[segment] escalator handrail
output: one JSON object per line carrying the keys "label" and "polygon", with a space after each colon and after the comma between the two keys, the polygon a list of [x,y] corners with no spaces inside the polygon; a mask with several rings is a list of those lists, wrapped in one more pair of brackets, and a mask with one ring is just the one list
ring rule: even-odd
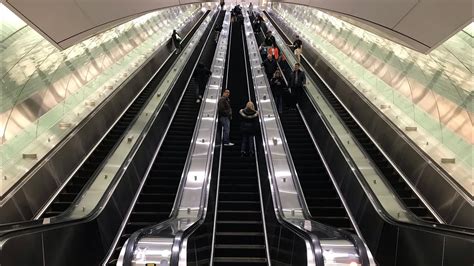
{"label": "escalator handrail", "polygon": [[[21,228],[19,228],[13,224],[8,224],[12,229],[0,234],[0,239],[13,237],[27,231],[44,231],[73,224],[90,221],[96,218],[101,212],[105,204],[109,201],[118,182],[131,162],[131,160],[142,143],[149,131],[149,129],[153,123],[154,119],[147,120],[148,121],[133,147],[131,147],[127,156],[123,161],[120,168],[98,202],[94,209],[89,212],[86,216],[80,218],[70,219],[66,219],[72,210],[72,206],[82,197],[78,194],[77,198],[64,213],[55,217],[59,217],[47,223],[42,223],[45,221],[37,220],[24,222],[20,224]],[[183,39],[191,38],[192,36],[193,29],[201,25],[208,13],[204,12],[197,22]],[[151,117],[155,118],[164,106],[166,100],[162,100],[159,105],[150,116]],[[178,74],[171,84],[169,88],[174,87],[180,74]],[[172,90],[168,89],[163,97],[161,98],[166,99]],[[165,76],[167,76],[172,71],[173,67],[171,67]],[[154,76],[146,83],[148,84],[152,80]],[[89,187],[93,182],[88,182]],[[81,191],[86,191],[86,186],[85,188]],[[164,78],[160,83],[164,82]],[[93,177],[90,179],[94,179],[97,177]],[[141,114],[137,114],[138,117]]]}
{"label": "escalator handrail", "polygon": [[[405,226],[410,227],[415,226],[421,229],[431,231],[431,232],[452,234],[462,236],[474,237],[474,230],[470,228],[467,228],[442,224],[433,224],[425,222],[417,218],[412,222],[399,221],[386,211],[376,195],[373,192],[354,161],[338,137],[336,132],[322,112],[313,98],[308,95],[308,98],[314,108],[318,113],[326,127],[330,131],[333,138],[337,145],[337,148],[341,150],[345,158],[350,164],[361,185],[368,197],[370,201],[376,208],[379,214],[385,221],[398,226]],[[314,72],[316,72],[326,86],[330,87],[321,77],[313,67],[309,64],[308,64]],[[306,79],[314,83],[310,77]],[[272,20],[268,14],[267,17]],[[290,39],[285,35],[286,39]],[[325,101],[328,101],[323,97]],[[302,57],[304,59],[303,54]],[[306,89],[305,92],[307,94]]]}
{"label": "escalator handrail", "polygon": [[[123,265],[131,265],[135,249],[140,239],[145,237],[160,238],[163,231],[171,228],[178,223],[179,208],[184,192],[185,181],[188,175],[196,146],[198,142],[198,137],[201,127],[201,123],[206,107],[205,103],[209,93],[210,78],[203,96],[203,103],[200,108],[187,157],[175,200],[170,214],[170,218],[158,224],[143,228],[133,233],[129,238],[124,248],[123,260]],[[217,128],[217,103],[213,111],[213,115],[205,118],[211,117],[214,122],[210,131],[210,136],[209,140],[207,161],[204,168],[204,180],[202,190],[207,192],[201,194],[200,207],[196,217],[185,231],[194,229],[201,223],[206,215],[208,198],[208,185],[210,181],[213,158]],[[185,239],[183,230],[173,231],[174,235],[173,247],[179,247],[171,249],[171,262],[178,260],[181,247]],[[201,51],[199,57],[200,58],[213,32],[214,26],[218,19],[219,11],[216,9],[216,17]],[[218,86],[216,103],[220,94],[222,86]],[[218,53],[214,53],[213,64],[217,59]],[[193,73],[199,61],[198,59],[193,68]],[[188,85],[192,78],[191,75],[188,80]]]}

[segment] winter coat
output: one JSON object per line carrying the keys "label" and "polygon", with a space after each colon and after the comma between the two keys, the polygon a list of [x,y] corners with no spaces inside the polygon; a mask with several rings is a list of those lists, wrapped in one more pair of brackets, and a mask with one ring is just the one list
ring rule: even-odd
{"label": "winter coat", "polygon": [[289,83],[289,86],[292,88],[301,88],[306,83],[306,79],[305,74],[303,71],[299,70],[298,73],[298,77],[296,80],[296,75],[295,71],[291,72]]}
{"label": "winter coat", "polygon": [[283,94],[283,90],[286,86],[284,79],[281,77],[273,77],[270,81],[270,85],[272,92],[274,96],[279,96]]}
{"label": "winter coat", "polygon": [[206,82],[208,78],[212,73],[212,72],[203,65],[199,63],[194,72],[194,76],[196,80],[200,83],[202,83]]}
{"label": "winter coat", "polygon": [[227,117],[231,118],[232,116],[232,109],[230,103],[230,99],[227,97],[221,97],[218,102],[218,110],[219,116]]}
{"label": "winter coat", "polygon": [[274,47],[270,47],[268,50],[268,55],[274,56],[272,57],[276,60],[280,59],[279,58],[279,52],[278,48]]}
{"label": "winter coat", "polygon": [[177,48],[180,46],[182,39],[179,35],[180,34],[174,33],[173,33],[171,38],[172,38],[173,45]]}
{"label": "winter coat", "polygon": [[256,133],[258,129],[258,114],[257,112],[250,109],[244,108],[246,109],[241,109],[239,112],[242,118],[240,125],[240,129],[242,134],[253,136],[255,136]]}
{"label": "winter coat", "polygon": [[264,44],[265,46],[269,46],[276,45],[276,41],[274,36],[272,34],[271,36],[267,36],[264,41]]}
{"label": "winter coat", "polygon": [[272,59],[273,60],[268,60],[268,58],[264,60],[263,65],[265,69],[265,74],[266,72],[267,76],[273,76],[274,72],[277,70],[278,66],[276,60]]}

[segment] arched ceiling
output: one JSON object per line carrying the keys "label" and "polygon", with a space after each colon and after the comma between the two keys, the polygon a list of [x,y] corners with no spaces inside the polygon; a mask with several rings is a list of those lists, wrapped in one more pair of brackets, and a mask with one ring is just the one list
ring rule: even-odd
{"label": "arched ceiling", "polygon": [[182,5],[191,3],[206,2],[202,0],[98,0],[1,0],[1,2],[14,12],[59,48],[64,49],[103,31],[151,11],[178,5]]}
{"label": "arched ceiling", "polygon": [[413,49],[423,53],[427,53],[442,43],[467,25],[473,21],[474,8],[472,0],[274,0],[274,2],[290,3],[311,6],[337,16],[359,26],[400,43]]}

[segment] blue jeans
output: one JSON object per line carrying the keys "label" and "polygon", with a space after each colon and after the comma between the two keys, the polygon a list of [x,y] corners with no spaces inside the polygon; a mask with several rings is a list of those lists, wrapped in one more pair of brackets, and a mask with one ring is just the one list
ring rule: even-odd
{"label": "blue jeans", "polygon": [[222,116],[221,115],[219,119],[223,128],[223,143],[225,144],[229,143],[230,125],[230,121],[229,117]]}
{"label": "blue jeans", "polygon": [[254,152],[254,145],[253,136],[251,135],[243,134],[242,139],[241,148],[241,152],[244,153],[249,153],[249,152],[253,154]]}

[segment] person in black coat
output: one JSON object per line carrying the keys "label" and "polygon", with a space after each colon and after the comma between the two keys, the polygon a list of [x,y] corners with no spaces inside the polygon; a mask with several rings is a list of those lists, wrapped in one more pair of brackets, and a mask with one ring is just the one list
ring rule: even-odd
{"label": "person in black coat", "polygon": [[198,103],[201,101],[203,93],[205,89],[209,77],[212,73],[203,63],[199,62],[194,72],[194,78],[198,85],[197,87],[196,94],[197,99],[196,102]]}
{"label": "person in black coat", "polygon": [[272,58],[274,57],[272,55],[268,54],[267,57],[268,58],[264,60],[262,64],[264,67],[266,75],[269,80],[273,77],[274,72],[277,70],[278,66],[276,60]]}
{"label": "person in black coat", "polygon": [[240,124],[240,128],[242,136],[241,149],[241,156],[243,157],[248,155],[253,156],[254,154],[254,143],[253,138],[256,134],[258,130],[258,114],[252,101],[248,101],[245,108],[240,110],[239,113],[242,118]]}
{"label": "person in black coat", "polygon": [[276,43],[275,37],[273,36],[271,31],[267,31],[265,39],[263,43],[264,47],[265,46],[271,47],[273,45],[277,46]]}
{"label": "person in black coat", "polygon": [[289,84],[288,84],[291,89],[291,92],[297,103],[301,99],[306,82],[306,78],[305,73],[301,70],[300,69],[300,64],[296,63],[294,67],[294,69],[290,76]]}
{"label": "person in black coat", "polygon": [[180,53],[182,49],[182,44],[181,46],[182,39],[179,35],[176,30],[173,30],[172,37],[171,35],[173,45],[176,49],[176,54],[178,54]]}
{"label": "person in black coat", "polygon": [[279,113],[282,113],[283,109],[283,100],[282,102],[283,95],[283,91],[286,86],[285,82],[281,73],[279,69],[277,70],[276,70],[271,80],[270,81],[270,85],[277,109]]}

